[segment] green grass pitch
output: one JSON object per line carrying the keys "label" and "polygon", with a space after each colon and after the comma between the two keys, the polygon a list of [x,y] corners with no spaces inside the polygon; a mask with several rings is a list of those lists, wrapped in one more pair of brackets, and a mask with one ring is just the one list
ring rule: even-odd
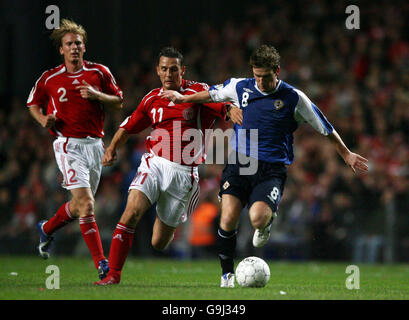
{"label": "green grass pitch", "polygon": [[[271,279],[264,288],[241,288],[236,284],[236,288],[220,288],[220,267],[217,259],[209,260],[138,259],[130,256],[125,264],[120,285],[101,287],[94,286],[93,282],[99,279],[90,258],[55,257],[46,260],[33,256],[0,256],[0,300],[123,300],[289,300],[409,300],[409,264],[389,265],[359,265],[359,289],[346,289],[346,280],[349,275],[345,272],[349,263],[296,262],[267,261],[271,271]],[[46,280],[51,274],[45,272],[48,265],[58,266],[60,273],[60,289],[46,289]]]}

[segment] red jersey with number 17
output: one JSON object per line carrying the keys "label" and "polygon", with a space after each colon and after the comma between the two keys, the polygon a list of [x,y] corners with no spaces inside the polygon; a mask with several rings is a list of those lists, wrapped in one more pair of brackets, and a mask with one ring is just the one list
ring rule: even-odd
{"label": "red jersey with number 17", "polygon": [[[151,126],[153,130],[147,138],[145,143],[148,150],[155,155],[160,156],[174,162],[186,165],[195,166],[203,162],[205,154],[203,150],[205,141],[204,137],[205,129],[211,128],[217,118],[226,119],[226,103],[216,103],[200,104],[190,103],[176,104],[162,97],[163,88],[156,88],[147,94],[142,100],[136,109],[119,127],[134,135]],[[181,94],[186,95],[193,94],[200,91],[208,90],[207,84],[192,81],[182,80],[182,84],[179,90]]]}
{"label": "red jersey with number 17", "polygon": [[110,71],[106,66],[88,61],[84,61],[83,66],[80,70],[74,73],[68,73],[64,64],[52,69],[45,71],[37,81],[31,91],[27,101],[27,107],[37,105],[46,109],[46,114],[54,114],[57,119],[54,127],[49,129],[50,133],[55,136],[59,136],[79,138],[92,137],[103,137],[104,133],[103,128],[105,116],[104,107],[101,103],[95,100],[86,99],[81,97],[80,92],[76,87],[83,84],[83,80],[99,91],[111,95],[115,95],[123,99],[123,94]]}

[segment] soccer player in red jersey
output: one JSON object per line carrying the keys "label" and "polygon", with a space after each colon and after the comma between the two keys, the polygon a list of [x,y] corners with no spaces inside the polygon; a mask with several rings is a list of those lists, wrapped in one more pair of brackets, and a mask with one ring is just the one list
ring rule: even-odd
{"label": "soccer player in red jersey", "polygon": [[194,209],[199,199],[198,176],[198,166],[203,160],[203,131],[211,127],[217,117],[225,119],[227,113],[234,121],[236,108],[223,103],[199,104],[175,104],[161,97],[162,92],[171,89],[176,90],[183,94],[191,94],[208,89],[207,84],[184,80],[183,76],[186,68],[183,64],[183,55],[173,47],[166,47],[160,51],[157,72],[163,87],[152,90],[144,97],[134,112],[122,123],[105,152],[102,162],[104,166],[109,166],[117,159],[116,150],[127,142],[129,135],[138,133],[150,126],[154,129],[146,140],[147,153],[143,155],[140,166],[136,175],[129,188],[129,193],[126,207],[113,235],[109,257],[109,269],[108,277],[94,284],[99,285],[119,284],[121,276],[121,272],[133,240],[135,227],[143,215],[153,204],[157,203],[157,215],[154,224],[151,242],[153,247],[158,250],[164,250],[172,240],[176,229],[179,224],[186,221],[187,217]]}
{"label": "soccer player in red jersey", "polygon": [[63,19],[59,28],[52,32],[51,37],[63,59],[63,63],[56,68],[45,71],[37,81],[31,91],[27,103],[31,116],[52,134],[56,138],[53,144],[56,160],[59,168],[63,175],[63,187],[71,192],[72,198],[69,202],[62,204],[53,217],[47,221],[40,221],[37,226],[40,234],[40,242],[38,249],[41,257],[47,259],[50,254],[50,245],[53,239],[52,234],[69,223],[78,218],[83,237],[89,249],[101,280],[108,273],[108,263],[104,255],[99,232],[94,216],[94,196],[98,186],[102,169],[101,159],[104,153],[102,138],[104,134],[103,128],[105,115],[105,108],[114,111],[122,108],[123,95],[108,67],[100,64],[83,60],[87,35],[83,27],[70,20]]}

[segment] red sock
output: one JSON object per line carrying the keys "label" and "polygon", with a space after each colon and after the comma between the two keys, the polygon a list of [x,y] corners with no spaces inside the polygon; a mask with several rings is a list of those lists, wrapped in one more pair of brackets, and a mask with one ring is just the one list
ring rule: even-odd
{"label": "red sock", "polygon": [[120,223],[118,223],[113,235],[111,243],[109,258],[109,266],[110,270],[109,273],[114,273],[119,276],[121,275],[121,271],[122,269],[132,244],[135,229]]}
{"label": "red sock", "polygon": [[48,235],[50,235],[59,229],[63,227],[74,220],[76,219],[71,216],[71,214],[69,210],[69,202],[67,202],[60,206],[55,215],[50,219],[43,225],[43,231]]}
{"label": "red sock", "polygon": [[99,265],[98,262],[106,258],[104,255],[98,227],[97,226],[94,215],[89,215],[84,217],[80,217],[79,219],[81,231],[83,238],[87,245],[92,256],[96,269]]}

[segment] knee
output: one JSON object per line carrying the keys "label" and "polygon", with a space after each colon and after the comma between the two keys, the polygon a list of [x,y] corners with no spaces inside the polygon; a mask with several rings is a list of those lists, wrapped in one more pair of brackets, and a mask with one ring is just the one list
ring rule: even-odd
{"label": "knee", "polygon": [[239,215],[232,211],[224,211],[222,215],[220,221],[220,228],[224,230],[225,231],[231,231],[236,229],[237,228]]}
{"label": "knee", "polygon": [[131,227],[136,227],[137,224],[142,216],[144,212],[136,203],[132,202],[128,203],[128,204],[120,220],[120,222]]}
{"label": "knee", "polygon": [[266,221],[267,219],[262,215],[254,215],[256,216],[252,216],[250,219],[252,226],[256,229],[263,229],[265,227]]}
{"label": "knee", "polygon": [[163,251],[166,247],[166,245],[164,243],[157,240],[152,239],[151,244],[154,249],[159,251]]}
{"label": "knee", "polygon": [[94,205],[95,201],[92,197],[86,196],[76,199],[75,204],[76,210],[74,211],[77,211],[79,216],[85,216],[90,215],[94,213]]}
{"label": "knee", "polygon": [[273,214],[272,210],[266,205],[258,203],[255,204],[257,205],[253,205],[250,209],[249,215],[252,226],[256,229],[262,229],[266,227],[266,226],[270,221]]}

